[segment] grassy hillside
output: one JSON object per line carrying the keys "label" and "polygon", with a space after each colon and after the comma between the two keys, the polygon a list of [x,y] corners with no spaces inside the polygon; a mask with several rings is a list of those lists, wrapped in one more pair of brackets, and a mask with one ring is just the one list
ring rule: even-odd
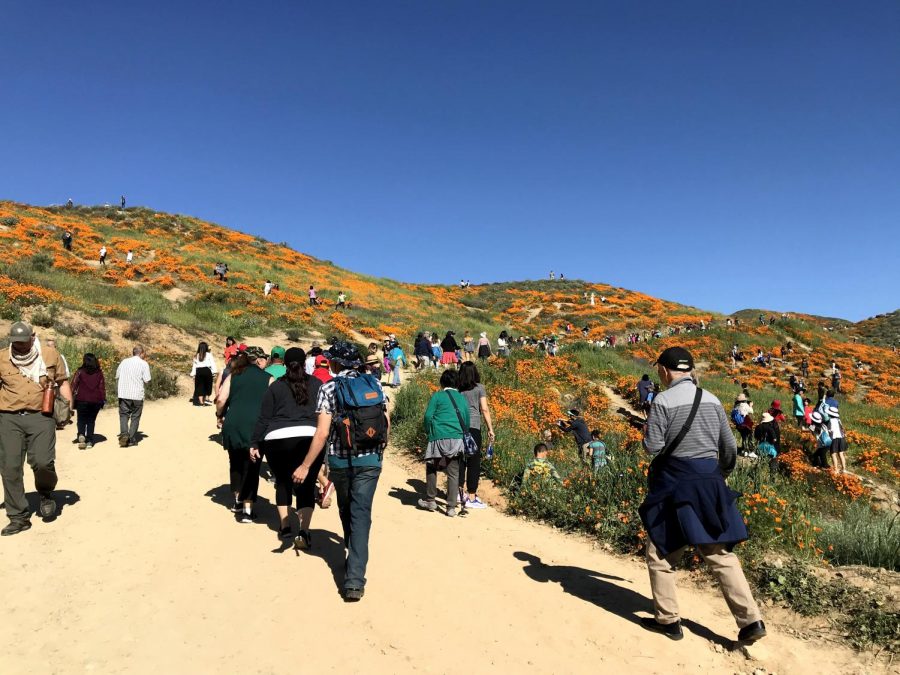
{"label": "grassy hillside", "polygon": [[853,331],[868,341],[874,344],[889,347],[900,345],[900,309],[895,311],[870,318],[855,324]]}
{"label": "grassy hillside", "polygon": [[[812,470],[806,457],[813,438],[787,423],[783,428],[783,454],[774,470],[763,463],[742,467],[731,483],[746,494],[741,506],[755,534],[746,554],[761,590],[802,612],[826,611],[828,603],[847,608],[853,643],[898,645],[900,614],[866,595],[841,596],[840,583],[829,586],[792,565],[854,564],[900,570],[900,521],[894,515],[900,471],[900,356],[886,345],[896,340],[897,312],[856,324],[837,319],[746,309],[734,315],[740,322],[729,327],[724,316],[607,285],[574,280],[496,283],[467,288],[409,284],[357,274],[277,244],[193,218],[137,208],[42,208],[0,201],[0,319],[26,318],[67,338],[63,346],[71,361],[86,347],[102,352],[108,362],[116,356],[109,343],[143,339],[157,352],[158,364],[177,370],[192,340],[281,334],[379,338],[393,332],[411,349],[410,338],[419,330],[488,332],[492,339],[504,328],[516,336],[558,336],[561,356],[551,360],[531,346],[514,350],[512,359],[493,359],[481,369],[494,406],[498,429],[497,453],[487,472],[503,487],[512,487],[540,430],[550,428],[564,409],[576,404],[602,433],[616,461],[615,471],[598,478],[580,467],[559,431],[554,458],[566,479],[565,488],[510,495],[510,508],[567,528],[583,530],[624,550],[639,550],[645,537],[637,517],[646,467],[636,430],[611,408],[611,395],[634,401],[636,382],[662,348],[679,343],[693,351],[703,385],[729,405],[744,383],[751,391],[758,415],[778,398],[790,416],[789,378],[806,358],[812,399],[817,379],[829,377],[832,362],[842,370],[841,417],[847,427],[852,474],[843,476]],[[397,443],[410,449],[422,444],[421,415],[436,379],[428,373],[399,394],[395,415]],[[228,283],[213,279],[213,266],[221,260],[230,266]],[[771,555],[788,556],[791,567],[772,573]],[[314,283],[324,304],[311,308],[305,290]],[[343,289],[353,307],[337,311],[334,300]],[[67,229],[74,233],[73,251],[63,250],[61,235]],[[749,359],[733,364],[728,353],[735,344]],[[760,350],[772,357],[767,367],[748,360]],[[109,250],[108,265],[100,268],[96,257],[102,244]],[[268,278],[281,288],[266,298],[261,289]],[[616,337],[615,348],[601,348],[607,337]],[[128,249],[136,254],[132,265],[124,263]]]}

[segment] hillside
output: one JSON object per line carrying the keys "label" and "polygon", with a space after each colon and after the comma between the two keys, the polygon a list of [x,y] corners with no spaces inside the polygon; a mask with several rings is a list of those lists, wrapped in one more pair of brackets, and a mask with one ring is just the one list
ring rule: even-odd
{"label": "hillside", "polygon": [[900,309],[889,313],[883,314],[861,321],[854,325],[854,332],[873,344],[891,347],[900,344]]}
{"label": "hillside", "polygon": [[[21,316],[59,337],[70,362],[89,348],[109,364],[137,339],[149,346],[161,398],[177,393],[176,372],[186,373],[197,340],[220,344],[227,334],[264,344],[337,336],[376,341],[393,332],[411,354],[411,339],[418,331],[488,333],[492,340],[504,329],[517,337],[556,337],[561,347],[558,359],[549,359],[527,339],[520,342],[508,359],[494,357],[481,367],[498,430],[495,457],[485,471],[509,495],[509,510],[584,533],[624,552],[640,552],[644,536],[637,514],[646,468],[638,431],[621,412],[635,403],[635,382],[644,373],[655,374],[649,363],[665,347],[679,343],[693,351],[702,383],[728,406],[744,384],[751,392],[758,415],[778,398],[790,417],[788,378],[808,362],[807,386],[814,400],[817,380],[830,378],[832,362],[843,372],[840,408],[849,443],[849,474],[814,471],[807,460],[812,435],[787,422],[783,426],[783,448],[777,464],[744,462],[730,482],[746,495],[742,506],[755,535],[745,552],[747,566],[760,592],[803,613],[827,614],[832,607],[845,607],[843,625],[853,644],[898,647],[900,612],[865,592],[843,597],[841,580],[820,581],[824,562],[900,571],[900,540],[892,517],[899,511],[900,459],[900,354],[871,342],[887,333],[898,313],[855,324],[838,319],[749,309],[729,317],[608,285],[577,280],[510,282],[469,287],[409,284],[357,274],[283,246],[187,216],[112,207],[41,208],[0,201],[0,330]],[[591,427],[599,430],[618,464],[618,472],[597,478],[577,463],[554,423],[571,406],[582,408]],[[539,431],[550,428],[557,443],[552,459],[566,479],[564,493],[517,495],[514,486]],[[398,393],[394,416],[396,445],[412,451],[422,445],[422,411],[437,380],[428,372]],[[815,606],[793,586],[819,583]],[[771,556],[789,561],[787,570],[772,577]],[[227,283],[212,276],[217,262],[229,264]],[[323,303],[311,307],[306,290],[314,284]],[[748,357],[735,363],[729,358],[733,344]],[[338,292],[345,291],[350,307],[335,308]],[[64,250],[62,233],[73,232],[72,251]],[[766,366],[751,361],[759,350],[771,358]],[[280,287],[267,297],[262,292],[267,279]],[[101,245],[109,250],[105,266],[97,260]]]}

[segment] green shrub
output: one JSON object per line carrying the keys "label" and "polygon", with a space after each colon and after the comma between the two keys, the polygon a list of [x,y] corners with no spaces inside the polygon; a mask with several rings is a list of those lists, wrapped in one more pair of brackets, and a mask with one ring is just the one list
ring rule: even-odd
{"label": "green shrub", "polygon": [[900,513],[890,516],[878,511],[863,503],[857,502],[849,507],[841,520],[826,522],[819,537],[819,544],[825,551],[825,556],[835,564],[846,565],[862,565],[900,571]]}
{"label": "green shrub", "polygon": [[20,306],[13,304],[4,303],[0,305],[0,319],[8,320],[13,322],[22,320],[22,311]]}
{"label": "green shrub", "polygon": [[298,342],[302,338],[304,333],[301,329],[297,328],[288,328],[285,332],[287,340],[291,342]]}
{"label": "green shrub", "polygon": [[55,325],[58,313],[58,308],[54,305],[50,305],[47,309],[41,308],[34,311],[31,316],[31,323],[36,326],[47,328],[53,327]]}
{"label": "green shrub", "polygon": [[12,216],[8,216],[0,219],[0,225],[8,227],[12,227],[16,225],[19,221],[18,217]]}
{"label": "green shrub", "polygon": [[176,376],[170,371],[164,368],[151,366],[151,381],[145,385],[145,398],[150,401],[164,399],[178,395],[179,389]]}
{"label": "green shrub", "polygon": [[146,334],[147,326],[145,322],[140,320],[136,320],[130,322],[128,327],[123,332],[123,337],[128,340],[138,342],[144,338]]}
{"label": "green shrub", "polygon": [[40,252],[30,256],[29,263],[32,270],[39,272],[48,272],[53,267],[54,257],[48,253]]}

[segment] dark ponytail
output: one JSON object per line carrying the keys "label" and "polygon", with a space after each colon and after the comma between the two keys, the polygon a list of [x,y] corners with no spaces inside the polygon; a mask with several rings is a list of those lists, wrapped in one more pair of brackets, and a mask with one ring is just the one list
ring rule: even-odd
{"label": "dark ponytail", "polygon": [[309,402],[308,381],[309,377],[305,369],[305,360],[302,359],[286,361],[286,373],[283,379],[289,387],[298,406],[303,407]]}

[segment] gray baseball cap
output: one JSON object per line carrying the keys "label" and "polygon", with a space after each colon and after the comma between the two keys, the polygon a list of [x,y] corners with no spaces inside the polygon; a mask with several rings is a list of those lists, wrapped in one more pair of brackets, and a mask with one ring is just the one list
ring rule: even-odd
{"label": "gray baseball cap", "polygon": [[30,342],[34,335],[34,332],[31,326],[23,322],[16,322],[11,325],[10,329],[9,338],[10,342]]}

